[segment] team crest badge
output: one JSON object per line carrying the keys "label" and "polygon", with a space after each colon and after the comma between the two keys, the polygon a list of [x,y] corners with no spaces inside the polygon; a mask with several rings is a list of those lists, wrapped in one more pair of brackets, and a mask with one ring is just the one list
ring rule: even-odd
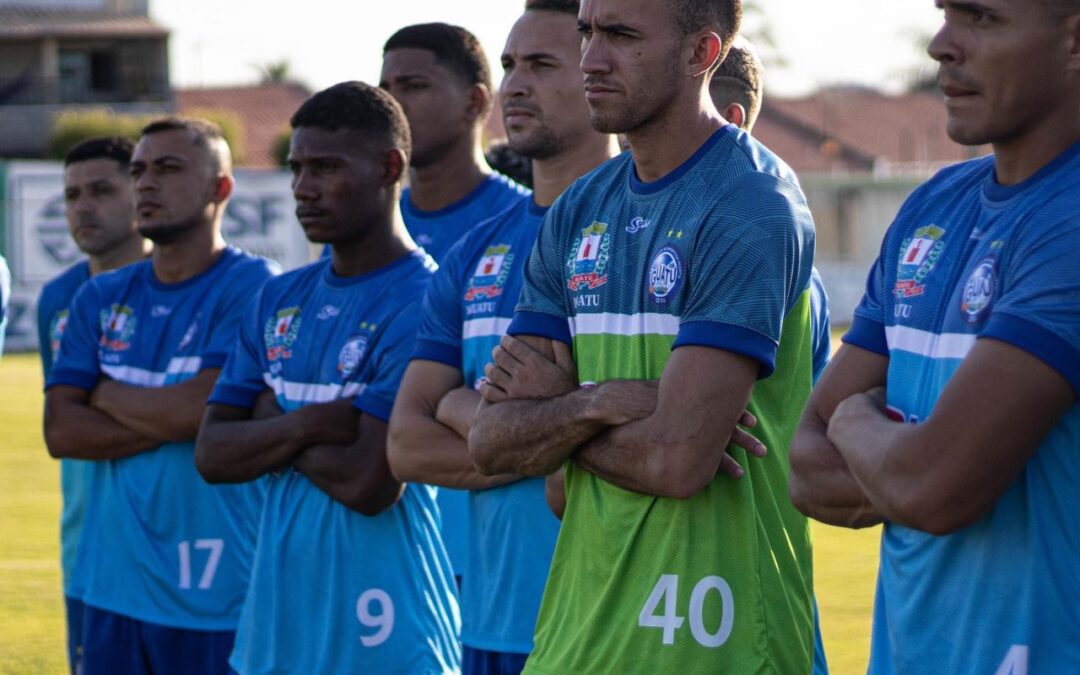
{"label": "team crest badge", "polygon": [[54,364],[58,356],[63,335],[66,329],[69,319],[69,310],[63,310],[56,313],[50,325],[49,330],[50,346]]}
{"label": "team crest badge", "polygon": [[119,352],[128,350],[131,345],[130,340],[136,330],[137,320],[132,309],[125,305],[114,304],[107,310],[102,310],[101,314],[102,336],[100,342],[101,346],[111,351]]}
{"label": "team crest badge", "polygon": [[264,330],[264,341],[267,349],[266,354],[268,361],[272,362],[292,358],[291,348],[296,339],[301,324],[300,307],[293,307],[279,311],[267,320]]}
{"label": "team crest badge", "polygon": [[653,259],[648,276],[648,294],[653,301],[659,304],[667,304],[671,298],[675,296],[683,277],[682,262],[678,253],[673,247],[664,247]]}
{"label": "team crest badge", "polygon": [[589,227],[584,229],[580,237],[575,240],[571,248],[571,255],[568,261],[569,280],[568,287],[571,291],[594,290],[607,283],[606,268],[610,257],[611,237],[607,223],[593,222]]}
{"label": "team crest badge", "polygon": [[483,256],[478,263],[470,282],[464,298],[465,302],[471,302],[476,300],[493,299],[501,295],[503,287],[509,275],[514,258],[509,245],[498,245],[487,248]]}
{"label": "team crest badge", "polygon": [[976,267],[966,282],[962,291],[960,308],[961,314],[965,321],[972,324],[982,321],[986,316],[993,302],[997,269],[997,260],[992,256],[981,261]]}
{"label": "team crest badge", "polygon": [[942,239],[946,231],[934,224],[917,229],[913,236],[907,238],[902,242],[897,271],[897,280],[894,287],[894,294],[897,300],[909,299],[923,295],[925,291],[924,279],[933,271],[946,245]]}
{"label": "team crest badge", "polygon": [[369,339],[367,335],[353,335],[345,344],[339,352],[338,363],[338,371],[342,380],[345,380],[354,374],[362,361],[366,351]]}

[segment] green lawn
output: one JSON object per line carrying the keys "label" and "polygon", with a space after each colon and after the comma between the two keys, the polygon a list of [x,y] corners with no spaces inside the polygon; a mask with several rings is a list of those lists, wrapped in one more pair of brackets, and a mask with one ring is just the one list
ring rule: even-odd
{"label": "green lawn", "polygon": [[[0,674],[62,673],[66,670],[63,613],[58,557],[58,514],[59,510],[58,465],[46,455],[41,437],[41,377],[37,356],[32,355],[6,355],[0,364],[0,498]],[[832,672],[841,675],[866,672],[874,578],[876,573],[878,533],[876,529],[854,532],[814,524],[816,584],[825,642]]]}

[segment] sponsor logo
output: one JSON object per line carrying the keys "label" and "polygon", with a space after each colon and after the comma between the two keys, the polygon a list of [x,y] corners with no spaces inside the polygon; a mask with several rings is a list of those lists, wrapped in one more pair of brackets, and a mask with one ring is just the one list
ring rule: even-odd
{"label": "sponsor logo", "polygon": [[503,288],[509,276],[514,258],[509,245],[489,246],[477,264],[464,297],[465,302],[470,302],[478,300],[490,300],[502,295]]}
{"label": "sponsor logo", "polygon": [[599,294],[586,294],[582,295],[574,296],[574,306],[579,309],[584,308],[597,308],[601,305],[599,301],[600,297]]}
{"label": "sponsor logo", "polygon": [[49,329],[50,347],[54,364],[59,356],[59,351],[63,335],[66,329],[69,319],[69,311],[65,309],[56,313],[50,323]]}
{"label": "sponsor logo", "polygon": [[338,360],[338,372],[343,380],[354,374],[362,361],[365,354],[369,340],[367,335],[358,334],[351,337],[340,350]]}
{"label": "sponsor logo", "polygon": [[672,296],[676,294],[683,277],[682,262],[677,250],[669,246],[662,249],[653,259],[648,276],[648,294],[653,301],[660,304],[666,304]]}
{"label": "sponsor logo", "polygon": [[960,310],[964,320],[970,323],[978,323],[986,317],[993,302],[997,268],[997,259],[993,257],[988,257],[979,262],[965,284],[961,296]]}
{"label": "sponsor logo", "polygon": [[185,333],[178,347],[178,351],[181,351],[191,345],[198,332],[199,326],[199,318],[202,316],[200,312]]}
{"label": "sponsor logo", "polygon": [[316,316],[317,320],[328,320],[336,317],[340,315],[341,311],[339,308],[331,305],[324,305],[319,311]]}
{"label": "sponsor logo", "polygon": [[610,257],[611,237],[607,223],[594,222],[583,230],[581,236],[574,240],[571,249],[571,254],[567,262],[569,276],[568,287],[571,291],[594,290],[606,284],[607,278],[605,271]]}
{"label": "sponsor logo", "polygon": [[925,293],[924,279],[933,271],[945,248],[945,243],[942,239],[945,234],[945,230],[935,225],[930,225],[916,230],[913,235],[902,242],[897,271],[897,280],[894,287],[894,297],[899,300],[908,299],[921,296]]}
{"label": "sponsor logo", "polygon": [[635,234],[648,228],[651,224],[651,222],[639,216],[632,219],[626,228],[626,232],[630,234]]}
{"label": "sponsor logo", "polygon": [[131,345],[130,340],[136,330],[137,320],[132,309],[125,305],[114,304],[107,310],[102,310],[101,315],[102,336],[99,344],[106,349],[115,352],[127,351]]}
{"label": "sponsor logo", "polygon": [[169,316],[172,312],[172,308],[162,305],[154,305],[151,310],[151,318],[160,318]]}
{"label": "sponsor logo", "polygon": [[292,358],[291,348],[297,337],[301,323],[300,310],[299,306],[281,310],[267,320],[264,329],[264,342],[266,346],[266,359],[271,362]]}

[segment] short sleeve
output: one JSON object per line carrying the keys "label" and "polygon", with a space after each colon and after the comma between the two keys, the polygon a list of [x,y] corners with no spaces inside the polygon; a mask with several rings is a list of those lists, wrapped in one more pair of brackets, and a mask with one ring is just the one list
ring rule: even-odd
{"label": "short sleeve", "polygon": [[260,311],[262,304],[262,291],[250,306],[239,330],[239,336],[217,380],[213,391],[208,401],[209,404],[223,404],[248,409],[253,408],[258,397],[266,387],[264,376],[266,369],[262,356],[264,352],[261,331]]}
{"label": "short sleeve", "polygon": [[253,298],[261,288],[265,281],[273,276],[276,271],[268,264],[260,260],[258,263],[251,263],[221,279],[221,283],[227,284],[227,289],[223,294],[214,314],[213,331],[201,356],[201,365],[202,369],[213,368],[221,368],[234,348],[241,325],[247,315],[247,310]]}
{"label": "short sleeve", "polygon": [[53,359],[50,330],[53,312],[48,299],[50,287],[46,284],[38,298],[37,305],[36,325],[38,337],[39,353],[45,380],[47,382],[53,363]]}
{"label": "short sleeve", "polygon": [[[783,322],[791,304],[808,285],[813,253],[813,230],[808,209],[795,187],[772,179],[764,185],[748,181],[739,186],[737,199],[724,202],[723,212],[711,212],[697,234],[690,254],[688,295],[673,348],[690,345],[713,347],[752,358],[760,364],[759,377],[766,377],[773,372]],[[759,181],[770,177],[755,175],[753,180]]]}
{"label": "short sleeve", "polygon": [[97,284],[91,282],[83,285],[70,305],[67,326],[63,335],[57,360],[53,365],[46,388],[61,385],[72,386],[89,391],[93,390],[100,376],[99,345],[102,333],[100,314],[103,308]]}
{"label": "short sleeve", "polygon": [[842,338],[843,342],[883,356],[889,356],[888,345],[885,330],[886,326],[885,305],[886,293],[885,262],[889,237],[886,238],[878,258],[869,271],[863,297],[854,312],[852,323],[848,331]]}
{"label": "short sleeve", "polygon": [[5,259],[0,255],[0,354],[2,354],[7,321],[8,307],[11,300],[11,276]]}
{"label": "short sleeve", "polygon": [[515,310],[515,315],[507,332],[511,335],[534,335],[569,344],[571,340],[565,299],[566,293],[564,277],[565,261],[565,252],[559,231],[562,218],[566,217],[564,205],[566,199],[560,198],[547,213],[535,243],[525,264],[522,292]]}
{"label": "short sleeve", "polygon": [[462,294],[463,270],[467,269],[468,262],[465,258],[468,249],[464,246],[470,238],[466,237],[456,243],[450,250],[432,279],[422,302],[421,321],[412,358],[435,361],[459,370],[462,366]]}
{"label": "short sleeve", "polygon": [[419,301],[406,307],[384,326],[383,332],[376,344],[375,351],[369,359],[361,380],[363,388],[354,400],[354,407],[385,422],[389,420],[394,401],[410,357],[414,350],[414,345],[419,323],[419,312],[422,306]]}
{"label": "short sleeve", "polygon": [[831,353],[831,320],[828,305],[828,296],[822,280],[817,270],[812,270],[810,291],[812,332],[812,363],[813,381],[816,382],[829,362]]}
{"label": "short sleeve", "polygon": [[1080,393],[1080,255],[1080,218],[1073,218],[1041,229],[1042,235],[1029,238],[1030,243],[1006,253],[1002,269],[995,272],[1001,276],[1000,297],[994,302],[985,328],[979,338],[992,338],[1008,343],[1033,355],[1057,371]]}

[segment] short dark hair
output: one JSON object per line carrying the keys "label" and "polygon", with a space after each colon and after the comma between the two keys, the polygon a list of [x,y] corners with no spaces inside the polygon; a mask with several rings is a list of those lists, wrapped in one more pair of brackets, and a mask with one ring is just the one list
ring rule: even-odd
{"label": "short dark hair", "polygon": [[126,168],[130,163],[134,147],[134,142],[126,138],[115,136],[93,138],[82,141],[69,149],[64,158],[64,167],[77,163],[97,159],[108,159],[116,161],[122,168]]}
{"label": "short dark hair", "polygon": [[231,172],[232,158],[228,143],[220,127],[216,124],[205,119],[171,116],[152,121],[141,130],[141,137],[172,131],[182,131],[187,132],[192,136],[194,144],[207,150],[213,170]]}
{"label": "short dark hair", "polygon": [[408,157],[411,153],[411,138],[407,119],[399,103],[386,91],[362,82],[349,81],[334,85],[315,94],[305,101],[290,119],[291,128],[312,127],[332,132],[342,128],[356,130],[398,148]]}
{"label": "short dark hair", "polygon": [[580,4],[579,0],[526,0],[525,5],[525,11],[547,11],[571,14],[578,16],[580,9]]}
{"label": "short dark hair", "polygon": [[728,101],[741,104],[746,112],[745,129],[750,130],[754,124],[761,108],[763,96],[763,67],[751,43],[738,37],[733,43],[724,60],[713,75],[710,84],[710,91],[715,102],[719,97]]}
{"label": "short dark hair", "polygon": [[408,26],[397,31],[386,42],[383,49],[383,55],[397,49],[413,48],[426,50],[433,53],[437,62],[459,76],[469,86],[483,84],[490,90],[493,86],[487,58],[479,40],[470,32],[463,27],[442,23],[428,23]]}
{"label": "short dark hair", "polygon": [[716,28],[725,49],[731,45],[740,28],[742,17],[742,0],[666,0],[674,11],[677,27],[685,36],[707,26],[712,26]]}
{"label": "short dark hair", "polygon": [[1051,19],[1055,21],[1063,21],[1067,18],[1076,14],[1080,13],[1080,0],[1043,0],[1042,3],[1049,11]]}

